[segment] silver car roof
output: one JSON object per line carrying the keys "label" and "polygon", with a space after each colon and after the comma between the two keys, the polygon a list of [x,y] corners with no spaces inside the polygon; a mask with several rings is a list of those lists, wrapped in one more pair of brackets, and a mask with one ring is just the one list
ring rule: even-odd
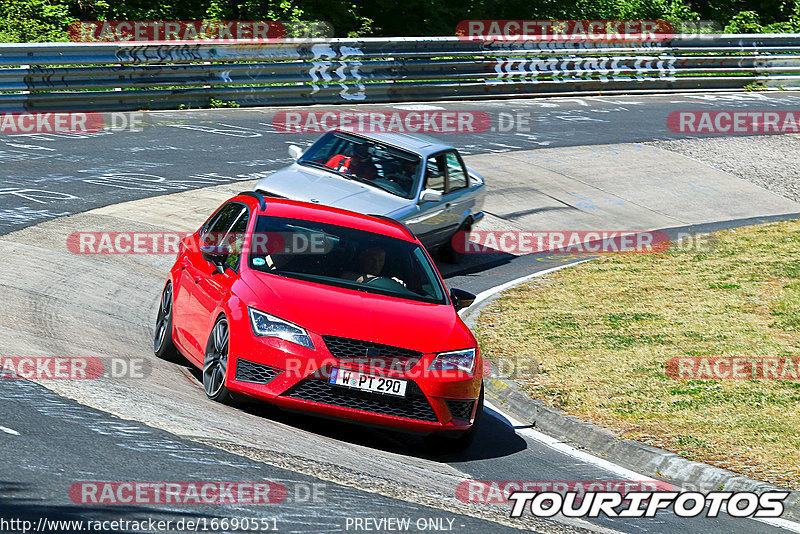
{"label": "silver car roof", "polygon": [[452,146],[444,143],[437,139],[424,134],[408,133],[372,133],[352,132],[345,130],[337,130],[351,135],[355,135],[401,148],[414,152],[423,157],[445,150],[453,150]]}

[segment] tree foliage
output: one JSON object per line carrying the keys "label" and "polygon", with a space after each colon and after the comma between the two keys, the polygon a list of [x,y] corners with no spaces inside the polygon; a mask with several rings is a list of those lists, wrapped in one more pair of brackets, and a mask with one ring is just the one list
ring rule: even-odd
{"label": "tree foliage", "polygon": [[404,36],[453,35],[459,21],[467,19],[589,19],[593,20],[664,19],[675,21],[712,20],[727,32],[745,33],[756,32],[800,32],[800,0],[543,0],[533,3],[526,0],[358,0],[191,0],[156,2],[147,0],[0,0],[0,42],[66,41],[69,23],[80,20],[323,20],[333,25],[337,36]]}

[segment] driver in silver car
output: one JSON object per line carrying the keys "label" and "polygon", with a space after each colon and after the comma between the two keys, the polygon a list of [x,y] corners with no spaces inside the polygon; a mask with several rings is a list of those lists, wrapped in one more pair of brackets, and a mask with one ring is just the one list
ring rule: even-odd
{"label": "driver in silver car", "polygon": [[330,158],[325,165],[340,172],[354,175],[366,180],[375,180],[378,175],[377,168],[371,160],[369,153],[369,149],[366,144],[361,143],[353,145],[351,149],[352,155],[348,157],[343,154],[338,154]]}

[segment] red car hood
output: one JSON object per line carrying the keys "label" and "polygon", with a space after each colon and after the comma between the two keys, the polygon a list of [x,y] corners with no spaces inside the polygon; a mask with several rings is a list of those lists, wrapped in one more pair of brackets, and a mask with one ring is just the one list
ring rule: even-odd
{"label": "red car hood", "polygon": [[254,293],[249,304],[257,309],[294,323],[320,335],[331,335],[401,347],[428,353],[466,348],[477,345],[469,329],[460,320],[453,306],[420,302],[367,293],[261,273],[247,269],[242,274],[242,279]]}

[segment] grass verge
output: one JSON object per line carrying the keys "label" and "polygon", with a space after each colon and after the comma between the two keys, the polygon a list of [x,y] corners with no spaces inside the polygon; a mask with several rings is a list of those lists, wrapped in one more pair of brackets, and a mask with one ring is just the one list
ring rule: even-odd
{"label": "grass verge", "polygon": [[476,331],[484,356],[508,364],[500,367],[537,369],[535,374],[515,378],[528,394],[580,418],[609,428],[623,436],[669,450],[693,460],[701,461],[788,488],[800,489],[800,379],[695,380],[671,378],[666,363],[673,358],[697,357],[796,358],[800,355],[800,221],[790,221],[717,232],[710,251],[700,252],[676,246],[661,254],[619,254],[563,270],[510,290],[489,305],[478,320]]}

